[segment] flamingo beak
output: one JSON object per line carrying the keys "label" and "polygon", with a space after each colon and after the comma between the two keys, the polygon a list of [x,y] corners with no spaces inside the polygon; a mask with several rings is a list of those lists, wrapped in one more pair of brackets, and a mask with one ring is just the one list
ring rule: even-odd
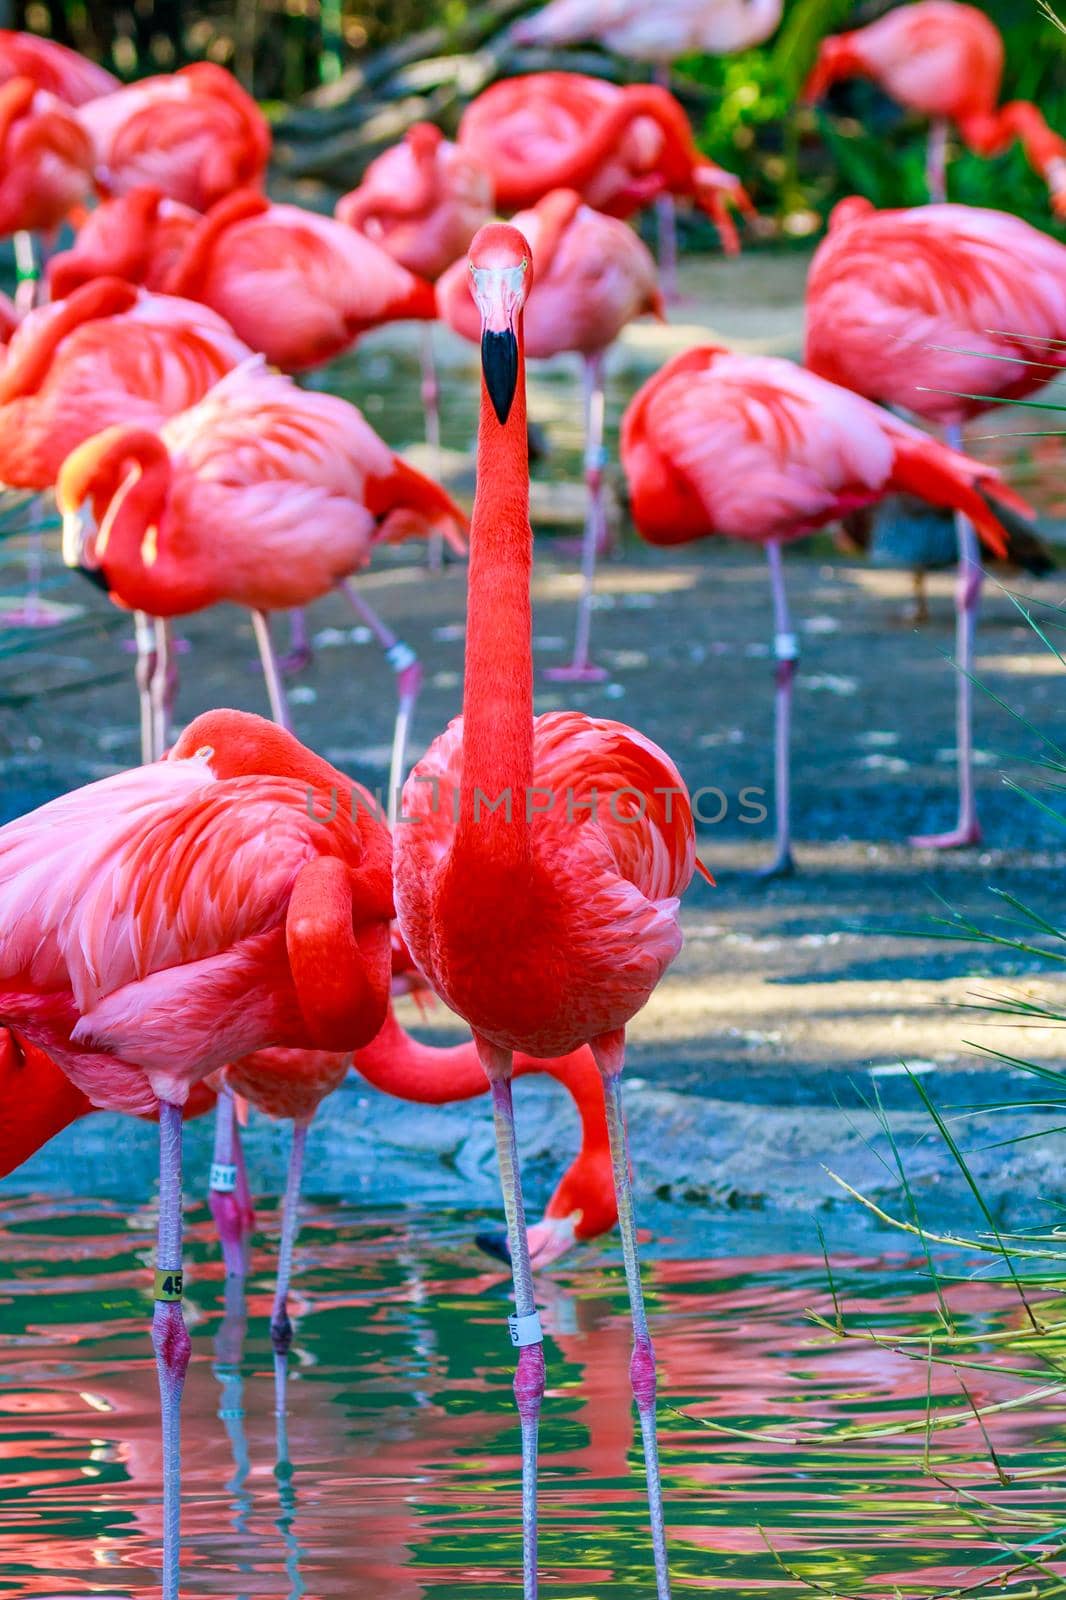
{"label": "flamingo beak", "polygon": [[[528,1229],[527,1235],[531,1265],[536,1269],[546,1266],[568,1252],[576,1243],[575,1216],[558,1218],[546,1218]],[[485,1253],[503,1262],[510,1263],[511,1257],[506,1233],[481,1233],[476,1236],[476,1243]]]}
{"label": "flamingo beak", "polygon": [[515,329],[524,296],[525,261],[516,266],[479,268],[471,265],[472,291],[482,319],[481,356],[485,386],[500,425],[506,424],[518,383],[518,343]]}

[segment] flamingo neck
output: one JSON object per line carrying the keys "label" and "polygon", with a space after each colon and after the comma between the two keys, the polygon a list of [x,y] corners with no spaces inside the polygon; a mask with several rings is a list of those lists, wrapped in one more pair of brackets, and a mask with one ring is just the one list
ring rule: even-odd
{"label": "flamingo neck", "polygon": [[518,381],[507,422],[500,424],[482,379],[477,459],[477,487],[471,520],[459,815],[455,846],[471,864],[516,865],[530,858],[530,828],[526,810],[533,772],[533,675],[530,589],[532,562],[525,382],[524,335],[520,319],[518,329]]}

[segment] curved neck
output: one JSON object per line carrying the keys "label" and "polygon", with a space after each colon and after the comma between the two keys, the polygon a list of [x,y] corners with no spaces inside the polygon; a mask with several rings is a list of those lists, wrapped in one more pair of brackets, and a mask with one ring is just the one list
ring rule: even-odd
{"label": "curved neck", "polygon": [[[703,160],[695,146],[682,108],[670,93],[657,85],[632,85],[618,91],[616,100],[602,111],[579,144],[560,155],[554,165],[538,166],[538,189],[572,188],[581,191],[594,178],[633,121],[642,117],[654,121],[664,135],[664,147],[655,165],[663,172],[669,186],[681,189],[690,181],[693,168]],[[525,158],[511,159],[497,151],[492,163],[500,178],[503,191],[512,185],[528,188],[528,165]]]}
{"label": "curved neck", "polygon": [[138,294],[132,286],[113,279],[100,279],[86,286],[56,307],[41,313],[32,326],[24,325],[14,347],[0,371],[0,404],[5,404],[16,397],[33,393],[39,389],[63,340],[84,323],[125,311],[135,303]]}
{"label": "curved neck", "polygon": [[523,327],[518,320],[518,379],[507,423],[499,423],[482,377],[475,502],[471,519],[459,814],[454,848],[472,863],[480,860],[496,868],[520,865],[530,860],[530,827],[526,811],[533,771],[533,674],[530,588],[532,563]]}
{"label": "curved neck", "polygon": [[260,215],[269,210],[269,202],[256,191],[240,190],[218,203],[192,226],[181,253],[166,276],[165,293],[194,298],[206,279],[215,247],[222,235],[237,222]]}

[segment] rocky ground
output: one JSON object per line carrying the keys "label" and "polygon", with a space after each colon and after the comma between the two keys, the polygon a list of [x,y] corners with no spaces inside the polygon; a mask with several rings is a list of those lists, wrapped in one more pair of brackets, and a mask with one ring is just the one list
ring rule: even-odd
{"label": "rocky ground", "polygon": [[[1061,573],[1035,586],[1008,578],[988,586],[978,651],[979,794],[986,844],[943,858],[908,846],[910,832],[949,826],[954,816],[951,574],[930,579],[931,621],[919,630],[903,619],[909,576],[838,555],[827,537],[789,552],[786,572],[803,651],[796,692],[794,795],[799,875],[768,884],[752,874],[770,850],[770,823],[742,821],[741,791],[772,789],[769,590],[760,553],[724,544],[667,552],[645,549],[623,525],[621,552],[600,574],[593,639],[608,682],[574,689],[539,683],[538,709],[568,704],[633,722],[673,753],[691,787],[712,787],[699,847],[719,886],[696,882],[685,903],[686,950],[632,1032],[630,1105],[637,1169],[661,1219],[750,1208],[799,1212],[841,1201],[822,1164],[878,1194],[897,1188],[887,1143],[866,1103],[880,1094],[903,1141],[907,1169],[930,1206],[947,1216],[963,1187],[901,1064],[908,1061],[940,1105],[1037,1098],[1037,1086],[974,1046],[1053,1061],[1062,1045],[1047,1029],[999,1029],[970,1007],[984,992],[1051,993],[1054,965],[1040,956],[941,939],[933,920],[958,907],[988,927],[1011,894],[1055,921],[1066,855],[1066,834],[1007,782],[1039,783],[1040,738],[1063,732],[1062,664],[1031,631],[1008,591],[1030,590],[1045,607],[1066,601]],[[136,759],[131,660],[119,647],[127,627],[101,596],[62,574],[52,558],[49,601],[75,609],[65,629],[0,637],[0,750],[7,815]],[[470,1107],[416,1114],[353,1082],[322,1113],[309,1186],[356,1196],[493,1204],[494,1189],[487,1113]],[[673,326],[632,329],[613,365],[612,420],[640,377],[674,350],[716,335],[747,347],[794,353],[801,339],[802,256],[686,261],[686,303]],[[292,690],[298,730],[309,743],[371,785],[384,782],[393,707],[390,677],[377,651],[338,598],[315,607],[316,659]],[[464,587],[461,567],[431,578],[410,551],[390,553],[362,581],[368,596],[422,654],[428,674],[414,733],[420,749],[457,709],[461,685]],[[217,703],[266,710],[246,616],[223,609],[184,623],[178,720]],[[1063,1135],[990,1150],[994,1140],[1061,1119],[1033,1108],[1006,1128],[1002,1118],[962,1124],[979,1175],[1004,1217],[1030,1218],[1038,1197],[1062,1196]],[[123,1173],[115,1173],[115,1127],[101,1117],[66,1135],[11,1182],[106,1193],[135,1166],[147,1190],[153,1157],[150,1131],[122,1129]],[[377,335],[321,381],[353,395],[394,444],[417,437],[412,342],[405,333]],[[535,492],[538,527],[573,523],[577,432],[570,370],[535,375],[530,406],[554,445]],[[537,662],[542,668],[565,659],[577,587],[573,559],[549,533],[539,541],[534,595]],[[573,1145],[574,1123],[551,1085],[521,1084],[522,1125],[538,1199]],[[469,350],[441,337],[447,467],[459,492],[466,485],[475,375]],[[1015,474],[1057,532],[1062,454],[1040,442],[1015,460]],[[273,1187],[275,1136],[264,1128],[252,1140],[257,1176]],[[8,540],[5,584],[19,579],[20,543]],[[438,1015],[428,1031],[451,1038],[457,1029]],[[1003,441],[973,448],[1009,453]]]}

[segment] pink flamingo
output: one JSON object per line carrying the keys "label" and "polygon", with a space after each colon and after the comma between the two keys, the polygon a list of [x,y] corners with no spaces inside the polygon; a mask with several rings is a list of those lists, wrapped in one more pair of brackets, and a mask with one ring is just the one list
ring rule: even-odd
{"label": "pink flamingo", "polygon": [[[433,283],[464,253],[477,230],[491,219],[495,205],[491,176],[473,155],[446,139],[432,123],[419,123],[409,130],[404,139],[371,162],[359,187],[341,197],[335,208],[336,219],[365,235],[408,271]],[[440,446],[439,391],[433,350],[432,327],[425,325],[422,343],[422,398],[425,409],[427,441],[436,457]]]}
{"label": "pink flamingo", "polygon": [[[518,20],[508,32],[512,42],[521,46],[561,46],[592,40],[625,59],[652,62],[657,83],[668,89],[670,63],[687,54],[729,55],[762,44],[780,24],[784,0],[609,0],[551,0],[539,10]],[[659,237],[659,266],[666,297],[672,300],[676,293],[677,249],[675,205],[672,194],[662,194],[656,202]]]}
{"label": "pink flamingo", "polygon": [[70,248],[55,254],[48,263],[47,278],[51,299],[60,299],[95,278],[103,276],[118,277],[156,292],[163,292],[170,272],[182,255],[201,215],[190,207],[166,197],[159,189],[144,184],[114,198],[102,201],[85,217]]}
{"label": "pink flamingo", "polygon": [[31,33],[0,29],[0,85],[18,77],[29,78],[40,88],[71,106],[78,107],[93,99],[113,92],[120,87],[118,80],[106,70],[69,48]]}
{"label": "pink flamingo", "polygon": [[20,313],[14,302],[0,290],[0,347],[6,347],[20,322]]}
{"label": "pink flamingo", "polygon": [[39,88],[30,77],[14,77],[0,83],[0,237],[14,236],[18,285],[16,302],[21,312],[33,306],[39,276],[32,236],[35,232],[50,234],[63,222],[72,208],[83,200],[91,188],[93,164],[92,146],[74,111],[55,96]]}
{"label": "pink flamingo", "polygon": [[517,1312],[511,1328],[519,1353],[515,1384],[522,1429],[524,1589],[528,1600],[537,1593],[536,1480],[538,1417],[544,1386],[543,1347],[534,1296],[515,1139],[510,1077],[516,1049],[551,1058],[589,1044],[602,1074],[621,1235],[634,1324],[633,1386],[644,1438],[658,1593],[670,1593],[655,1428],[655,1365],[641,1289],[620,1083],[626,1023],[647,1000],[681,944],[677,899],[691,879],[696,859],[690,806],[676,767],[656,745],[623,725],[566,711],[533,718],[530,576],[532,565],[522,319],[534,272],[528,242],[514,227],[491,223],[471,243],[469,263],[483,325],[477,491],[472,522],[463,714],[434,742],[403,788],[404,813],[421,823],[396,830],[396,900],[401,931],[418,968],[447,1003],[470,1024],[491,1087]]}
{"label": "pink flamingo", "polygon": [[740,245],[728,207],[732,204],[751,215],[754,210],[738,179],[707,160],[696,148],[683,107],[666,89],[656,85],[619,87],[595,78],[567,72],[544,72],[496,82],[466,108],[459,125],[458,144],[482,162],[492,176],[498,205],[508,212],[531,206],[552,189],[573,188],[594,208],[624,219],[665,193],[689,198],[716,222],[725,251],[734,254]]}
{"label": "pink flamingo", "polygon": [[769,563],[774,607],[776,844],[770,875],[793,871],[790,822],[790,717],[792,684],[799,652],[788,608],[782,572],[782,546],[859,507],[875,504],[890,492],[909,492],[929,504],[964,512],[990,547],[1002,554],[1006,536],[999,514],[1027,509],[1002,481],[997,471],[941,444],[858,395],[780,358],[744,355],[708,345],[673,358],[637,392],[622,420],[621,454],[638,532],[652,544],[670,545],[716,535],[763,544]]}
{"label": "pink flamingo", "polygon": [[[368,564],[374,543],[424,534],[440,519],[457,542],[464,519],[442,489],[394,455],[351,404],[331,395],[311,393],[253,363],[231,372],[196,405],[167,421],[157,432],[139,425],[109,427],[80,446],[64,463],[57,485],[67,563],[96,573],[115,602],[159,619],[189,614],[225,600],[250,608],[273,716],[288,727],[288,708],[267,624],[267,612],[303,606],[339,586],[361,616],[368,611],[346,580]],[[402,779],[408,729],[421,679],[416,657],[386,629],[385,651],[399,681],[399,697],[390,778],[390,802]],[[150,696],[155,726],[155,754],[166,741],[166,682],[158,661]],[[95,514],[95,534],[83,530],[81,508],[89,501]]]}
{"label": "pink flamingo", "polygon": [[803,95],[808,102],[820,99],[835,82],[857,76],[871,78],[900,105],[932,119],[927,167],[929,197],[937,203],[946,200],[947,129],[953,124],[967,148],[986,158],[998,155],[1018,139],[1029,162],[1049,186],[1052,208],[1059,215],[1066,215],[1066,141],[1049,129],[1039,108],[1023,100],[999,105],[1004,59],[1003,39],[992,20],[976,7],[953,0],[918,0],[917,4],[900,5],[862,28],[824,39]]}
{"label": "pink flamingo", "polygon": [[[1054,378],[1066,365],[1066,248],[1014,216],[968,206],[938,205],[878,213],[867,201],[855,197],[838,205],[811,266],[807,293],[806,363],[813,371],[881,403],[904,408],[926,422],[943,424],[951,447],[962,449],[962,423],[998,402],[1024,398]],[[983,576],[978,545],[970,522],[959,513],[956,520],[960,564],[956,594],[958,821],[953,830],[912,840],[922,846],[946,849],[980,841],[973,773],[973,646]]]}
{"label": "pink flamingo", "polygon": [[[574,190],[556,190],[543,197],[533,209],[517,214],[513,221],[534,250],[538,273],[524,308],[525,353],[529,357],[548,357],[572,350],[582,357],[584,373],[586,519],[582,544],[582,578],[573,661],[567,666],[548,670],[547,677],[563,681],[599,681],[607,675],[588,658],[596,555],[607,539],[602,493],[604,462],[604,363],[607,349],[629,321],[644,314],[664,315],[654,262],[646,247],[625,223],[591,209]],[[456,262],[437,285],[442,318],[471,342],[480,341],[482,324],[466,259]]]}
{"label": "pink flamingo", "polygon": [[[65,457],[91,434],[120,421],[154,426],[200,399],[219,377],[252,355],[222,320],[203,307],[179,299],[145,294],[116,279],[101,279],[83,288],[61,305],[48,305],[29,312],[12,335],[0,373],[0,484],[39,495],[53,487]],[[38,516],[30,519],[29,592],[24,607],[6,618],[33,627],[55,620],[55,614],[40,606],[42,551]],[[143,650],[155,650],[146,621],[138,629]]]}
{"label": "pink flamingo", "polygon": [[146,183],[201,212],[237,188],[261,185],[272,146],[269,128],[256,103],[229,72],[210,62],[199,62],[167,75],[148,78],[82,105],[79,116],[93,143],[97,184],[104,195],[118,195]]}
{"label": "pink flamingo", "polygon": [[282,730],[256,717],[223,711],[190,726],[169,760],[122,773],[62,797],[0,828],[0,1020],[42,1048],[99,1107],[160,1116],[160,1197],[153,1328],[161,1395],[164,1462],[163,1598],[178,1600],[180,1558],[180,1401],[191,1348],[182,1313],[181,1200],[182,1107],[192,1086],[226,1062],[271,1044],[344,1050],[366,1043],[380,1029],[388,1002],[392,903],[389,832],[370,806],[350,808],[325,827],[309,815],[309,791],[320,810],[331,789],[348,781]]}

